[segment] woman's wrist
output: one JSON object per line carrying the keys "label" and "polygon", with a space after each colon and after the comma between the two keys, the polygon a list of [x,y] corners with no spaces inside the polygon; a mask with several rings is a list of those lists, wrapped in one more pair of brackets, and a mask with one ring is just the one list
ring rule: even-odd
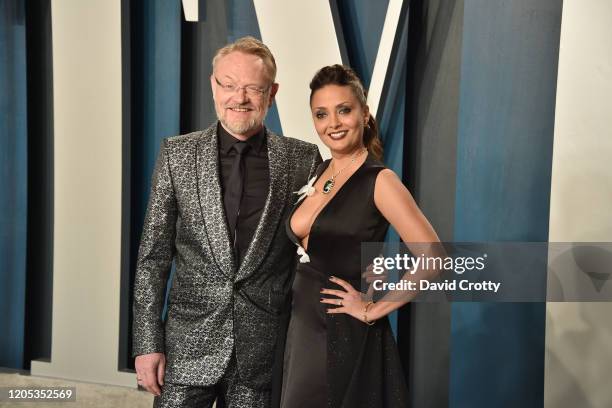
{"label": "woman's wrist", "polygon": [[375,303],[372,301],[370,301],[365,304],[363,311],[363,322],[369,325],[373,325],[377,319],[373,318],[371,311],[372,307]]}

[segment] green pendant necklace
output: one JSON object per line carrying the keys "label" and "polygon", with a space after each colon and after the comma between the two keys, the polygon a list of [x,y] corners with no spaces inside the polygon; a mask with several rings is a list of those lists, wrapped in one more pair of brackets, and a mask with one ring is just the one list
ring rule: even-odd
{"label": "green pendant necklace", "polygon": [[335,179],[338,175],[352,164],[353,164],[358,157],[364,152],[368,150],[364,148],[364,149],[361,150],[355,153],[348,164],[331,176],[331,178],[327,179],[324,184],[322,189],[322,193],[326,194],[330,193],[333,188],[335,184]]}

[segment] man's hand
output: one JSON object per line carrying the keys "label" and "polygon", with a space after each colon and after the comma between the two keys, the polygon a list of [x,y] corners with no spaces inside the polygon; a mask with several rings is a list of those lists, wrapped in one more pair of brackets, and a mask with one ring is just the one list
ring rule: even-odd
{"label": "man's hand", "polygon": [[161,395],[161,391],[160,387],[163,385],[166,361],[164,353],[151,353],[137,356],[135,360],[135,366],[137,374],[137,378],[138,384],[154,395],[157,396]]}

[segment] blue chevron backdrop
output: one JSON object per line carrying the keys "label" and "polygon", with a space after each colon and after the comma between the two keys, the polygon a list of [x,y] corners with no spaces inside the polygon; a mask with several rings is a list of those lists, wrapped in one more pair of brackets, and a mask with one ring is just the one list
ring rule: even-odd
{"label": "blue chevron backdrop", "polygon": [[[385,163],[402,177],[443,239],[462,241],[548,241],[557,77],[563,1],[403,0],[399,14],[377,112],[385,148]],[[119,369],[129,368],[130,287],[154,161],[161,138],[204,128],[215,119],[209,81],[211,56],[222,45],[246,34],[261,38],[268,34],[257,0],[199,1],[198,21],[187,22],[180,1],[122,0],[122,38],[123,96],[115,102],[124,106],[123,186],[121,324]],[[460,407],[540,407],[544,402],[545,304],[457,304],[444,308],[417,305],[398,317],[398,339],[411,390],[413,407],[445,406]],[[28,370],[31,357],[51,358],[51,314],[47,309],[54,288],[49,283],[36,287],[37,272],[27,265],[39,265],[38,253],[54,253],[53,241],[30,244],[28,220],[42,208],[52,213],[53,201],[34,201],[28,191],[36,184],[29,168],[28,143],[35,144],[36,116],[28,117],[28,105],[35,97],[36,84],[26,72],[37,67],[29,53],[34,43],[26,41],[27,20],[25,0],[5,0],[0,7],[0,174],[4,192],[0,197],[0,366]],[[353,66],[367,86],[376,87],[375,73],[388,12],[395,1],[335,0],[312,3],[333,21],[335,36],[326,40],[340,50],[341,62]],[[281,105],[272,107],[266,124],[279,134],[290,126]],[[45,310],[36,323],[44,335],[28,329],[28,310]],[[305,57],[317,55],[324,46],[317,44],[301,51]],[[299,60],[280,66],[279,70],[298,70]],[[52,2],[41,0],[29,3],[30,11]],[[53,77],[50,67],[44,67],[46,76]],[[35,342],[38,352],[27,352]],[[40,28],[50,36],[52,27]],[[52,106],[47,107],[47,114],[53,118]],[[53,190],[52,181],[44,187]],[[301,100],[294,103],[307,108]]]}

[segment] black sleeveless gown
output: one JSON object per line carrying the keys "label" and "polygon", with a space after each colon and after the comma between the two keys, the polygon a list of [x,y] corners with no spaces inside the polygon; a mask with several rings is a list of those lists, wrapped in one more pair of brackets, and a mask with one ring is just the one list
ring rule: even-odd
{"label": "black sleeveless gown", "polygon": [[[345,183],[321,211],[311,227],[307,253],[311,262],[298,264],[292,289],[292,308],[285,348],[281,408],[399,408],[408,406],[407,388],[395,341],[387,318],[379,319],[372,327],[346,314],[328,314],[324,311],[335,306],[320,303],[322,288],[342,289],[328,280],[333,275],[348,281],[359,291],[361,283],[361,242],[383,242],[389,224],[374,205],[374,189],[376,177],[385,167],[369,155],[364,163]],[[289,237],[297,246],[301,243],[290,228],[290,220],[298,204],[287,219],[286,227]],[[317,169],[318,177],[329,164],[329,159]]]}

